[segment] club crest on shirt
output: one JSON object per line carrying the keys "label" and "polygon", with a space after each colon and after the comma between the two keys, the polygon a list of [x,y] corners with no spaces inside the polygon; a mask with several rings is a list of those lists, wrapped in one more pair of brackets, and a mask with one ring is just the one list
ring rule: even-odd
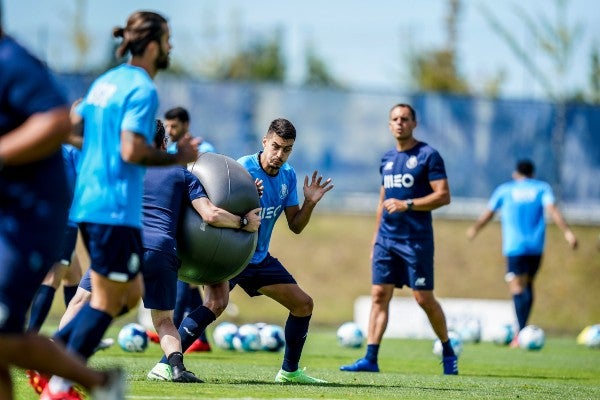
{"label": "club crest on shirt", "polygon": [[410,169],[414,169],[418,164],[417,157],[415,156],[410,156],[408,160],[406,162],[406,167]]}
{"label": "club crest on shirt", "polygon": [[286,184],[282,184],[280,190],[280,199],[284,199],[288,194],[288,188]]}
{"label": "club crest on shirt", "polygon": [[383,170],[392,170],[393,168],[393,161],[388,161],[383,168]]}

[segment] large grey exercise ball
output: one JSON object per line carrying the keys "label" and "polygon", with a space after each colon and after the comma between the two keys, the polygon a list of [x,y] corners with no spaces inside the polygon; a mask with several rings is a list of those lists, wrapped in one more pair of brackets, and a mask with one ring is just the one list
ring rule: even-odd
{"label": "large grey exercise ball", "polygon": [[[200,215],[189,205],[184,213],[178,236],[179,256],[183,261],[178,273],[180,280],[195,284],[215,284],[229,279],[240,273],[246,266],[254,254],[258,234],[236,229],[213,227],[204,222]],[[204,187],[209,199],[217,206],[237,215],[244,215],[251,210],[259,207],[260,202],[254,180],[241,164],[229,157],[215,153],[201,153],[196,162],[187,167],[197,177]]]}

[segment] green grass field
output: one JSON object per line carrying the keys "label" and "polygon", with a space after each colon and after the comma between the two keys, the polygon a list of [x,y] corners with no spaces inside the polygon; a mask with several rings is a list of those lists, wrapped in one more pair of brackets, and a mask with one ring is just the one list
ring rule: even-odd
{"label": "green grass field", "polygon": [[[432,340],[418,340],[385,339],[380,354],[381,373],[347,373],[338,371],[338,367],[363,355],[364,349],[341,348],[336,342],[335,330],[317,330],[309,335],[301,362],[309,374],[330,381],[328,385],[281,385],[273,381],[281,363],[282,353],[244,353],[215,349],[211,352],[186,355],[186,366],[207,382],[200,384],[180,384],[151,382],[146,380],[146,375],[160,356],[160,347],[152,343],[145,353],[126,353],[117,346],[94,355],[90,362],[96,366],[122,365],[127,371],[129,386],[128,399],[222,399],[226,398],[255,399],[261,398],[298,399],[543,399],[600,399],[600,350],[587,348],[576,344],[574,339],[549,338],[541,351],[527,351],[498,346],[490,343],[466,344],[459,360],[460,376],[443,376],[438,359],[432,353]],[[38,399],[20,371],[15,371],[16,400]],[[116,328],[112,328],[109,335],[116,337]]]}
{"label": "green grass field", "polygon": [[[218,350],[186,356],[186,366],[207,382],[199,385],[146,382],[146,374],[159,359],[160,348],[153,344],[144,354],[128,354],[116,347],[96,355],[90,361],[95,366],[122,365],[129,373],[129,399],[222,399],[226,398],[351,399],[600,399],[600,351],[576,345],[575,338],[584,326],[600,322],[600,281],[598,277],[600,258],[597,246],[599,226],[573,226],[581,246],[575,253],[569,250],[558,229],[551,224],[548,229],[547,249],[537,281],[536,300],[530,322],[543,327],[547,335],[547,344],[540,352],[527,352],[486,343],[466,344],[460,360],[460,376],[443,377],[441,366],[431,351],[432,341],[385,339],[380,352],[381,374],[353,374],[339,372],[339,366],[362,356],[365,350],[343,349],[336,344],[335,330],[343,321],[353,320],[353,303],[357,296],[369,294],[370,284],[369,254],[374,222],[374,216],[330,215],[316,213],[307,229],[300,235],[293,235],[282,222],[277,224],[271,248],[315,301],[311,332],[301,362],[311,375],[328,380],[332,384],[320,386],[283,386],[272,382],[281,364],[282,353],[237,353]],[[436,240],[436,294],[440,297],[510,299],[504,281],[504,260],[500,251],[500,227],[496,222],[483,231],[474,243],[467,243],[464,234],[471,221],[438,220],[434,221]],[[223,315],[217,322],[229,320],[238,324],[261,321],[283,325],[287,313],[279,305],[266,298],[250,298],[241,290],[235,289],[230,299],[239,307],[239,316]],[[22,373],[15,372],[16,400],[37,399]],[[56,298],[45,332],[49,334],[64,309],[60,293]],[[108,335],[114,337],[118,328],[134,318],[133,313],[116,321]],[[403,289],[398,295],[409,296],[409,292]]]}

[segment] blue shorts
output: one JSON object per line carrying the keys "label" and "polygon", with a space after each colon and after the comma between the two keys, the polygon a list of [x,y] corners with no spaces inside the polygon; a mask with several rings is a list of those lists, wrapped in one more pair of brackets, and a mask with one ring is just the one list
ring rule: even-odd
{"label": "blue shorts", "polygon": [[126,226],[118,226],[90,223],[81,223],[79,226],[84,242],[89,253],[91,262],[90,268],[99,274],[110,280],[118,282],[127,282],[133,280],[141,270],[142,256],[143,256],[142,247],[141,230],[137,228]]}
{"label": "blue shorts", "polygon": [[177,290],[178,270],[181,265],[181,260],[173,254],[155,250],[145,249],[143,263],[144,268],[143,273],[144,284],[145,290],[143,300],[145,308],[157,310],[174,310],[176,301]]}
{"label": "blue shorts", "polygon": [[68,267],[71,263],[72,256],[75,249],[77,240],[78,230],[77,226],[69,226],[65,230],[61,252],[59,253],[58,262]]}
{"label": "blue shorts", "polygon": [[507,256],[507,269],[506,280],[509,281],[516,275],[527,275],[533,278],[537,273],[541,263],[542,255],[523,255],[519,256]]}
{"label": "blue shorts", "polygon": [[372,284],[393,284],[400,289],[405,285],[415,290],[433,290],[434,286],[434,247],[433,240],[414,240],[410,239],[398,240],[388,239],[378,235],[373,251],[372,272]]}
{"label": "blue shorts", "polygon": [[296,284],[295,280],[292,276],[279,261],[278,259],[273,257],[268,253],[264,260],[257,264],[249,264],[240,274],[229,280],[230,291],[237,285],[244,289],[248,295],[253,297],[261,295],[258,291],[261,287],[277,284]]}

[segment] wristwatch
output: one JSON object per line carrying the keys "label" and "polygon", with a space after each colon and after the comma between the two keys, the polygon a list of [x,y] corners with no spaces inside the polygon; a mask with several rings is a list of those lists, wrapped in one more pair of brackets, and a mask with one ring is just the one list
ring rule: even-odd
{"label": "wristwatch", "polygon": [[408,211],[412,210],[414,203],[413,199],[408,199],[404,202],[406,202],[407,210]]}
{"label": "wristwatch", "polygon": [[249,223],[247,217],[245,215],[240,217],[240,228],[238,229],[244,229],[248,224]]}

